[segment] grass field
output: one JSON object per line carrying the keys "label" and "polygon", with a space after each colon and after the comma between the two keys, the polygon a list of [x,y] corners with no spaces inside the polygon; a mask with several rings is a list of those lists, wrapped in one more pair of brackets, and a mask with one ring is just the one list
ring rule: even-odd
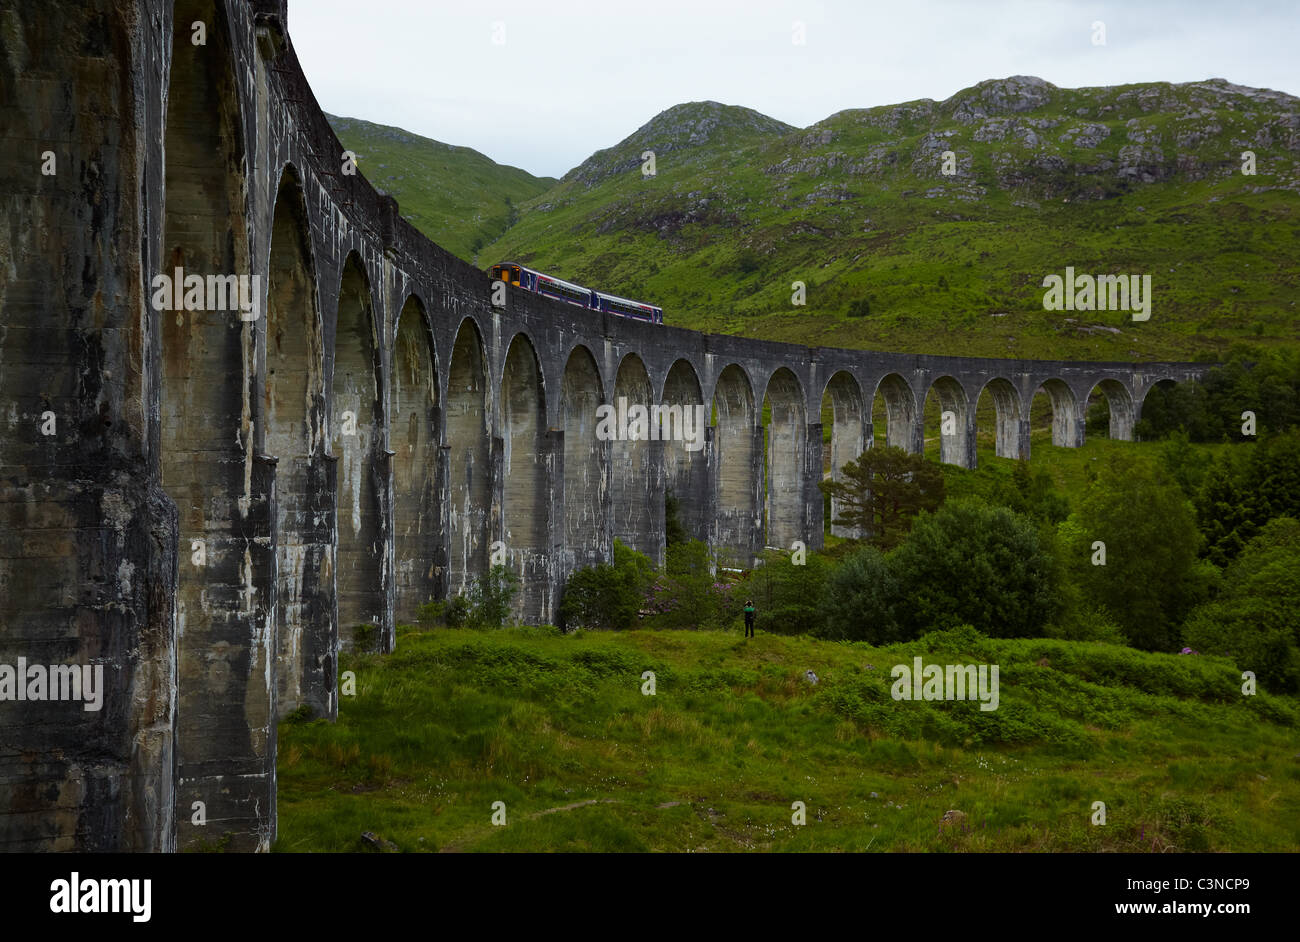
{"label": "grass field", "polygon": [[[1266,695],[1241,696],[1239,672],[1223,659],[1146,653],[1100,644],[1043,640],[995,641],[955,632],[885,649],[767,634],[746,642],[740,632],[557,633],[546,627],[490,631],[402,629],[394,655],[344,656],[341,669],[356,672],[356,696],[343,698],[337,723],[289,721],[279,727],[279,851],[356,851],[368,830],[400,851],[1292,851],[1300,849],[1300,762],[1295,701]],[[890,668],[919,654],[929,663],[999,663],[1000,706],[984,713],[975,701],[897,702],[889,694]],[[646,669],[657,674],[655,696],[640,692]],[[505,802],[506,826],[492,825],[493,802]],[[1089,823],[1097,800],[1106,804],[1105,826]],[[796,800],[806,804],[806,825],[791,823]]]}

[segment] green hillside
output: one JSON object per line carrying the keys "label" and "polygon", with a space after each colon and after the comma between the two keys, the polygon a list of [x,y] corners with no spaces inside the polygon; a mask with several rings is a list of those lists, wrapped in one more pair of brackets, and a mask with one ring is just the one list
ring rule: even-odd
{"label": "green hillside", "polygon": [[[480,252],[480,265],[513,259],[585,284],[663,305],[669,324],[771,339],[914,352],[1109,359],[1214,357],[1234,338],[1265,344],[1300,340],[1300,100],[1284,93],[1239,87],[1220,79],[1177,85],[1165,83],[1064,90],[1034,77],[984,81],[947,99],[841,112],[800,131],[746,109],[705,102],[669,108],[615,147],[599,151],[546,192],[520,204],[518,221]],[[1153,298],[1150,321],[1136,323],[1128,312],[1044,311],[1042,279],[1067,267],[1091,274],[1150,274]],[[791,306],[793,281],[807,284],[807,306]],[[656,176],[642,175],[642,154],[655,151]],[[1256,175],[1241,173],[1244,150],[1255,152]],[[870,313],[849,318],[850,305],[864,298]],[[946,151],[955,153],[955,175],[942,174]]]}
{"label": "green hillside", "polygon": [[426,235],[455,254],[472,261],[477,250],[500,235],[514,219],[514,207],[548,189],[556,182],[553,178],[538,178],[517,168],[500,165],[471,148],[451,146],[398,129],[356,119],[326,115],[343,146],[357,154],[357,169],[375,186],[397,198],[401,213]]}
{"label": "green hillside", "polygon": [[[402,630],[394,655],[344,656],[340,667],[356,672],[356,696],[342,698],[338,721],[286,722],[279,728],[279,851],[364,850],[363,832],[373,832],[386,849],[405,851],[890,851],[1294,851],[1300,848],[1300,767],[1295,758],[1296,705],[1287,698],[1239,695],[1240,673],[1226,659],[1141,652],[1113,645],[1040,639],[992,640],[961,629],[886,648],[766,634],[746,642],[738,631],[640,631],[561,634],[550,628]],[[986,713],[973,701],[894,701],[890,668],[920,655],[926,663],[999,663],[1000,705]],[[1097,800],[1107,805],[1105,826],[1089,823]],[[492,825],[493,802],[505,802],[506,826]],[[641,694],[645,670],[656,672],[655,696]],[[794,801],[806,803],[806,825],[791,823]]]}

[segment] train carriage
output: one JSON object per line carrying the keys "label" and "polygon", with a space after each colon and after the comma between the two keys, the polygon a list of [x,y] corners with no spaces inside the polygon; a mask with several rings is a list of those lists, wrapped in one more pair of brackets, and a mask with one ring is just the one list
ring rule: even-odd
{"label": "train carriage", "polygon": [[565,280],[556,278],[515,263],[503,262],[491,267],[490,274],[493,279],[549,297],[589,309],[637,319],[656,324],[663,324],[663,311],[660,307],[592,290]]}

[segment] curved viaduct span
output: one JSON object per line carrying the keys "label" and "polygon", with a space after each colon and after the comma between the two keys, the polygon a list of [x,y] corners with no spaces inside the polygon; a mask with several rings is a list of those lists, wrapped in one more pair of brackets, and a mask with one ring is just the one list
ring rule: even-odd
{"label": "curved viaduct span", "polygon": [[[489,278],[419,235],[362,177],[343,173],[344,156],[305,80],[287,35],[285,3],[196,0],[22,1],[4,14],[0,191],[4,199],[0,322],[0,665],[102,665],[101,704],[13,699],[0,691],[0,842],[5,849],[168,850],[226,838],[231,849],[265,849],[275,835],[275,719],[304,704],[332,719],[337,713],[336,654],[364,624],[383,650],[420,604],[461,591],[499,555],[521,576],[520,617],[549,619],[568,572],[609,557],[614,538],[662,559],[665,489],[679,497],[687,530],[743,561],[764,546],[822,545],[822,397],[834,400],[833,468],[876,441],[922,449],[922,403],[933,388],[957,424],[941,443],[943,461],[975,465],[975,403],[986,388],[996,402],[998,455],[1027,456],[1029,402],[1041,386],[1051,395],[1056,444],[1081,445],[1088,393],[1099,384],[1111,403],[1111,436],[1127,438],[1153,384],[1199,376],[1204,366],[993,360],[815,348],[708,335],[587,312],[513,289],[495,308]],[[601,440],[596,409],[623,398],[630,404],[707,407],[701,442]],[[177,310],[154,296],[156,274],[250,275],[250,311]],[[878,390],[887,404],[883,415],[870,414]]]}

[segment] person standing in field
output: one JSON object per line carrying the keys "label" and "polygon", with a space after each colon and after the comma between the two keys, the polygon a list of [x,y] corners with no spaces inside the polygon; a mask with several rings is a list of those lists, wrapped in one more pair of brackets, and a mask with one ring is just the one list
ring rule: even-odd
{"label": "person standing in field", "polygon": [[747,600],[744,607],[745,637],[754,637],[755,606],[752,600]]}

